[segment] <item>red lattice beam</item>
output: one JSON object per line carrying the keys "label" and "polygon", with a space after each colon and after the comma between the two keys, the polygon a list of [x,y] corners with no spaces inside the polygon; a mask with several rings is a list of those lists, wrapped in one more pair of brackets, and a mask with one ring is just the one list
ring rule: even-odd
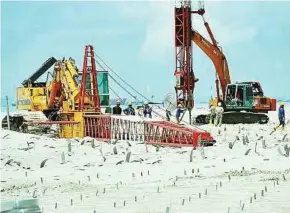
{"label": "red lattice beam", "polygon": [[185,146],[198,147],[198,137],[200,136],[200,143],[212,144],[215,142],[212,136],[207,132],[193,129],[176,124],[171,122],[163,121],[138,121],[120,117],[112,117],[109,115],[88,115],[84,116],[85,132],[85,136],[93,137],[99,140],[105,141],[109,141],[113,139],[134,140],[139,141],[143,141],[149,144],[157,144],[167,146]]}

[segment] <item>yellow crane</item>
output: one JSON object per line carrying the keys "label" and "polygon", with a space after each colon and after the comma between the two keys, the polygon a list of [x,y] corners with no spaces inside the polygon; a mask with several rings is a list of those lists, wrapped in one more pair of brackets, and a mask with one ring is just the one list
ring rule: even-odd
{"label": "yellow crane", "polygon": [[[52,120],[55,121],[58,117],[56,112],[61,108],[62,108],[64,112],[73,111],[77,111],[79,106],[80,91],[81,91],[79,80],[81,76],[74,59],[70,58],[68,59],[58,60],[53,57],[51,57],[41,65],[41,67],[29,77],[29,78],[22,82],[22,86],[17,88],[17,110],[24,110],[31,113],[20,113],[9,117],[11,130],[19,131],[22,124],[30,121],[35,122]],[[86,111],[93,111],[93,100],[89,98],[88,93],[85,93],[83,102],[86,107]],[[46,81],[38,82],[37,81],[45,72],[52,67],[53,65],[53,73],[47,72]],[[100,87],[104,88],[104,87],[108,88],[108,81],[101,81]],[[7,127],[7,116],[2,121],[2,126],[3,128]],[[110,98],[108,94],[102,94],[101,100]],[[100,77],[103,78],[109,73],[101,72]],[[106,104],[101,106],[107,107],[108,101],[105,101]],[[50,75],[52,79],[48,81]],[[91,79],[91,76],[87,76]]]}

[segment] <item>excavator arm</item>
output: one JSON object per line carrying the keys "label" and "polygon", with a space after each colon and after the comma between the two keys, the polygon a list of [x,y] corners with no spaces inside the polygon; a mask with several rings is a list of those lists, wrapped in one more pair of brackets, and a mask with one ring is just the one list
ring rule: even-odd
{"label": "excavator arm", "polygon": [[50,92],[49,91],[48,106],[50,108],[52,108],[55,102],[56,103],[62,105],[63,100],[64,101],[69,101],[67,100],[73,101],[79,93],[80,89],[78,84],[76,80],[78,73],[73,61],[73,60],[68,59],[70,60],[57,61],[54,67],[54,78],[50,83],[49,87],[48,88]]}
{"label": "excavator arm", "polygon": [[61,80],[63,87],[66,99],[67,100],[69,99],[73,101],[80,91],[80,89],[76,80],[76,78],[78,75],[77,71],[74,67],[74,66],[70,60],[65,60],[62,73]]}
{"label": "excavator arm", "polygon": [[[213,36],[211,36],[211,38],[215,44],[213,44],[203,37],[201,34],[194,30],[192,30],[192,41],[209,57],[212,61],[215,67],[221,88],[222,92],[223,98],[225,97],[226,89],[227,84],[231,83],[229,70],[228,65],[226,58],[222,52],[217,46],[217,44]],[[217,87],[217,95],[218,99],[220,97],[219,90],[218,81],[216,85]]]}

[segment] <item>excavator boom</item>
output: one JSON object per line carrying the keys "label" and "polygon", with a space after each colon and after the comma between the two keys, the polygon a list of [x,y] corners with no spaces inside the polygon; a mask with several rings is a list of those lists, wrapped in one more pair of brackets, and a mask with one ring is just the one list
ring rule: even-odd
{"label": "excavator boom", "polygon": [[25,87],[27,87],[29,83],[33,83],[49,69],[57,60],[53,57],[51,57],[46,61],[44,62],[40,68],[36,71],[27,79],[22,82],[22,85]]}
{"label": "excavator boom", "polygon": [[[220,49],[216,46],[212,44],[199,33],[197,31],[193,30],[192,31],[192,41],[209,57],[212,61],[215,67],[216,72],[218,76],[221,87],[223,97],[225,97],[226,89],[227,85],[231,83],[230,75],[228,65],[226,58]],[[218,95],[219,98],[219,91],[217,91]]]}
{"label": "excavator boom", "polygon": [[[199,15],[203,17],[204,25],[209,35],[211,42],[206,39],[199,33],[195,30],[192,30],[191,36],[192,40],[213,62],[216,72],[217,77],[216,81],[217,99],[211,102],[214,106],[216,101],[221,101],[225,111],[223,122],[232,124],[237,123],[267,123],[269,119],[267,115],[262,113],[276,110],[276,99],[272,99],[264,96],[264,92],[259,82],[244,82],[232,84],[227,60],[214,36],[208,23],[205,21],[203,16],[205,12],[204,8],[202,5],[199,10],[191,12]],[[207,123],[208,117],[207,115],[200,115],[195,119],[199,123]],[[219,93],[219,84],[223,93],[221,97]],[[245,113],[241,113],[241,111],[246,111]]]}

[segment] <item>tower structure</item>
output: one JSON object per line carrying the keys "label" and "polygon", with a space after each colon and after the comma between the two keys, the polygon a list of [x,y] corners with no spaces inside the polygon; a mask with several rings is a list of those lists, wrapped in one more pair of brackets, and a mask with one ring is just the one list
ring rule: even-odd
{"label": "tower structure", "polygon": [[176,95],[176,100],[177,104],[182,104],[189,112],[189,120],[191,124],[191,111],[194,106],[194,102],[193,93],[195,87],[195,83],[199,80],[195,78],[192,66],[192,56],[191,37],[192,33],[191,20],[191,1],[180,1],[179,5],[175,4],[175,45],[176,63],[175,72],[174,74],[176,78],[176,83],[175,87]]}
{"label": "tower structure", "polygon": [[86,45],[85,48],[85,52],[83,65],[82,76],[80,93],[79,102],[79,111],[84,111],[85,107],[84,105],[84,101],[86,94],[88,94],[90,101],[93,105],[94,111],[98,112],[99,110],[100,112],[100,100],[98,88],[97,75],[95,59],[94,54],[94,49],[92,45]]}

